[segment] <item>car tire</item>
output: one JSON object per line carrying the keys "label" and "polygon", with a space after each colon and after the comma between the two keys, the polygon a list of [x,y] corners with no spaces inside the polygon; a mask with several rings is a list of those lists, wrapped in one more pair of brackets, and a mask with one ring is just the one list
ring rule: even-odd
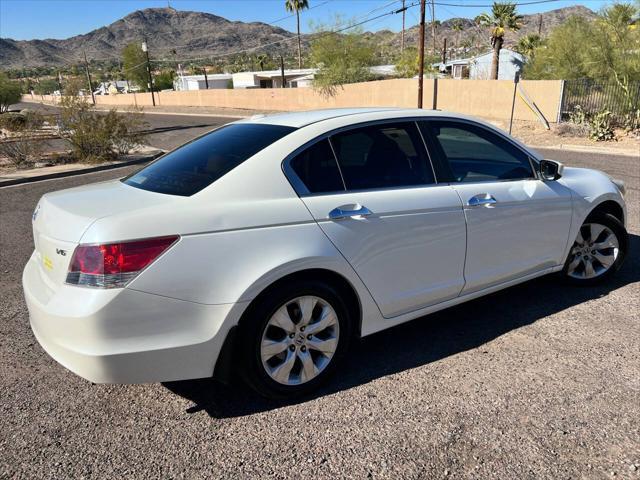
{"label": "car tire", "polygon": [[262,396],[274,399],[288,399],[305,395],[316,389],[334,374],[343,361],[351,339],[353,322],[349,308],[337,289],[324,282],[311,280],[302,280],[282,283],[261,294],[249,307],[239,324],[236,352],[236,357],[242,378],[248,386]]}
{"label": "car tire", "polygon": [[562,277],[571,284],[588,286],[602,283],[607,281],[619,270],[623,263],[628,250],[628,234],[623,224],[614,215],[597,212],[589,215],[581,227],[577,236],[570,250],[562,272]]}

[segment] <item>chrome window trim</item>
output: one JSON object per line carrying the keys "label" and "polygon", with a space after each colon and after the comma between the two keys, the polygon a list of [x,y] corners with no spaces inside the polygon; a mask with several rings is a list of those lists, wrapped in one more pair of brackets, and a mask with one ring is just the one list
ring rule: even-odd
{"label": "chrome window trim", "polygon": [[541,180],[539,170],[540,169],[535,167],[539,164],[532,152],[515,142],[509,136],[498,129],[491,128],[483,124],[464,118],[460,118],[445,116],[429,117],[425,116],[422,121],[437,121],[442,120],[468,124],[474,126],[492,134],[496,135],[508,143],[526,156],[533,174],[531,177],[527,177],[512,179],[501,179],[483,180],[471,182],[449,182],[453,185],[460,184],[486,183],[491,182],[502,182],[528,180]]}
{"label": "chrome window trim", "polygon": [[[344,180],[338,159],[330,139],[331,136],[342,132],[375,125],[404,122],[405,123],[414,123],[421,137],[420,129],[416,122],[422,119],[431,118],[420,116],[412,116],[410,117],[400,117],[366,121],[352,124],[334,129],[323,133],[302,145],[285,157],[281,164],[282,170],[292,187],[299,197],[320,196],[350,193],[393,190],[412,188],[421,188],[447,184],[445,183],[438,184],[430,154],[425,144],[423,145],[427,154],[427,158],[434,173],[434,183],[428,183],[405,186],[395,186],[369,189],[351,190],[346,189],[346,184]],[[294,171],[290,164],[291,160],[308,148],[325,139],[328,139],[333,154],[338,167],[343,184],[344,190],[330,192],[314,193],[310,192],[306,186]]]}

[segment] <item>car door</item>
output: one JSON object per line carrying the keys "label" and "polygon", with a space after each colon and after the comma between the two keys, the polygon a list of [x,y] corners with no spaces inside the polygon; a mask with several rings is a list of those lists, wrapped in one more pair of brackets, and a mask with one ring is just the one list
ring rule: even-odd
{"label": "car door", "polygon": [[555,181],[541,181],[527,153],[506,138],[481,125],[471,122],[448,120],[430,120],[420,123],[432,156],[436,157],[442,177],[448,177],[463,203],[467,227],[467,252],[464,272],[466,282],[463,293],[469,293],[562,264],[571,221],[572,207],[570,190]]}
{"label": "car door", "polygon": [[291,160],[287,171],[293,175],[301,197],[322,230],[356,271],[370,292],[385,317],[392,317],[458,296],[464,284],[463,272],[466,241],[465,221],[460,200],[452,186],[436,184],[432,167],[427,157],[422,138],[416,123],[395,121],[345,129],[318,141]]}

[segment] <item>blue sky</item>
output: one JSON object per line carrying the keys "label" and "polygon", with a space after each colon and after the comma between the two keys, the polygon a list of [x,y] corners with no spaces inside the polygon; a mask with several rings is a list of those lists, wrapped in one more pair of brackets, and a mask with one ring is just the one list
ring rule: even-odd
{"label": "blue sky", "polygon": [[[167,1],[157,0],[0,0],[0,37],[20,40],[27,39],[63,38],[88,32],[96,28],[107,25],[136,10],[151,7],[167,7]],[[171,0],[171,6],[179,10],[203,11],[222,16],[231,20],[272,22],[276,25],[295,32],[295,18],[285,18],[284,0]],[[360,18],[370,12],[369,18],[398,8],[400,1],[380,0],[309,0],[312,9],[303,13],[301,23],[302,31],[309,31],[309,20],[326,23],[338,13],[346,18]],[[441,3],[456,4],[465,6],[437,5],[435,17],[441,20],[453,17],[473,17],[488,9],[484,7],[474,7],[474,5],[487,5],[491,0],[435,0]],[[568,1],[560,0],[532,5],[523,5],[518,8],[521,13],[535,13],[571,5],[582,4],[596,10],[607,4],[607,0]],[[398,31],[401,27],[401,15],[390,15],[363,25],[367,30],[377,30],[387,28]],[[407,11],[407,26],[417,24],[420,7],[413,7]],[[406,0],[407,6],[419,0]],[[532,0],[517,0],[522,3]]]}

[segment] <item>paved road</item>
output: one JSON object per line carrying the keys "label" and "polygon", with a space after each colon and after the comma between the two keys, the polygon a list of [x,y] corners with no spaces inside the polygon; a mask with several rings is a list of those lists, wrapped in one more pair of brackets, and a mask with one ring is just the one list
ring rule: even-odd
{"label": "paved road", "polygon": [[367,338],[351,352],[346,371],[321,393],[289,406],[260,400],[244,390],[228,388],[208,380],[142,385],[93,385],[64,370],[44,353],[30,333],[19,277],[32,248],[30,217],[39,197],[45,192],[124,175],[128,169],[0,189],[0,478],[154,478],[158,477],[363,478],[611,478],[640,478],[640,330],[637,317],[640,306],[640,214],[639,207],[640,169],[637,159],[613,156],[573,154],[558,158],[570,164],[596,167],[627,180],[632,254],[614,282],[604,287],[575,289],[546,277]]}
{"label": "paved road", "polygon": [[[219,126],[238,119],[233,117],[209,116],[211,117],[184,115],[173,115],[169,114],[165,115],[152,113],[143,115],[148,127],[145,130],[148,135],[145,142],[154,147],[169,150],[177,147],[198,136]],[[17,109],[30,108],[48,114],[56,114],[59,110],[57,107],[34,103],[21,103],[11,107]]]}

